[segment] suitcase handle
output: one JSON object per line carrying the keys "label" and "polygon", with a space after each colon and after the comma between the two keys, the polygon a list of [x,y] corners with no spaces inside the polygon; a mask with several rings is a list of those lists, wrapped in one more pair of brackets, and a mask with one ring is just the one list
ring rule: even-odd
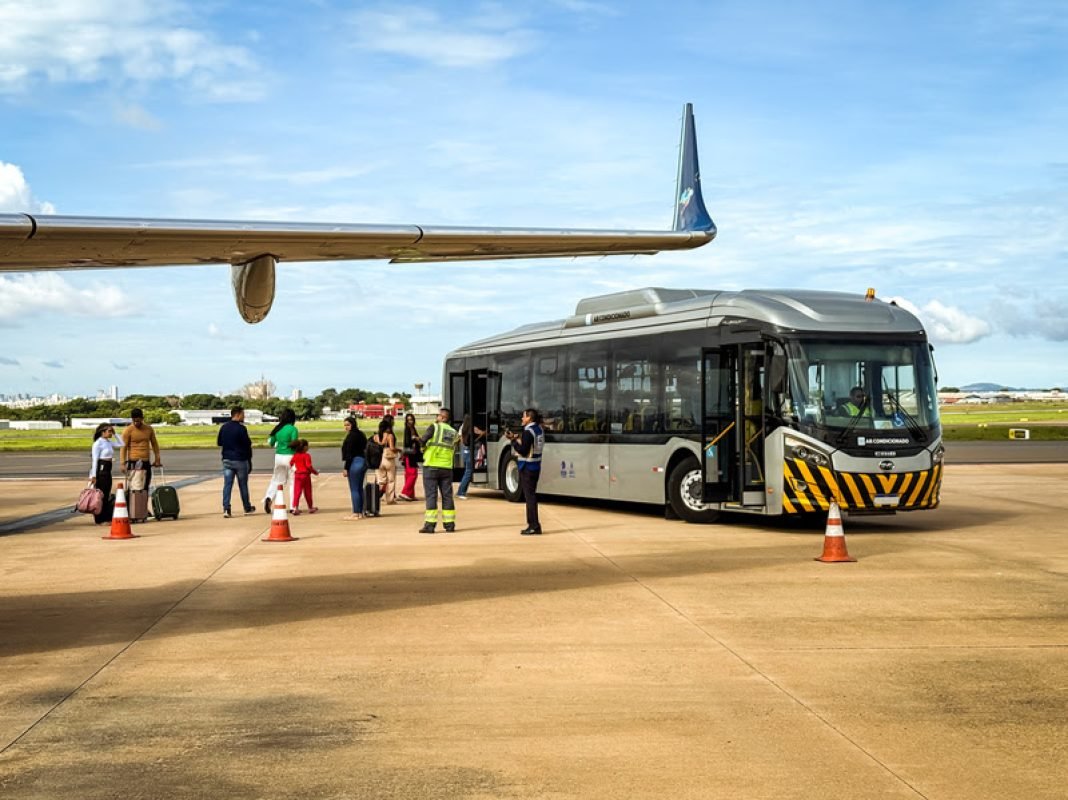
{"label": "suitcase handle", "polygon": [[167,480],[166,482],[164,470],[161,463],[160,467],[155,468],[158,470],[160,481],[159,485],[163,486],[167,485]]}

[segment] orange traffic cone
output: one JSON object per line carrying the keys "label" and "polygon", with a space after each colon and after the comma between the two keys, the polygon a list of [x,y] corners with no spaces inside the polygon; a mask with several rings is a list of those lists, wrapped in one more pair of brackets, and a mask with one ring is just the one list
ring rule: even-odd
{"label": "orange traffic cone", "polygon": [[855,562],[855,558],[850,557],[847,551],[839,507],[836,501],[832,500],[829,509],[822,555],[814,560],[826,563]]}
{"label": "orange traffic cone", "polygon": [[117,486],[115,502],[109,535],[100,538],[105,539],[123,539],[138,538],[137,535],[132,534],[130,521],[122,482],[118,482]]}
{"label": "orange traffic cone", "polygon": [[298,537],[291,537],[285,500],[284,486],[280,484],[276,493],[275,499],[272,505],[272,518],[269,536],[261,540],[268,542],[284,542],[295,541]]}

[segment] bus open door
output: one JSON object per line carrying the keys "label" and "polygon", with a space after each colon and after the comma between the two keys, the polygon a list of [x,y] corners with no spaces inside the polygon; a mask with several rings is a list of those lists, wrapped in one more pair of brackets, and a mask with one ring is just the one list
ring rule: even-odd
{"label": "bus open door", "polygon": [[703,502],[748,506],[763,506],[765,502],[764,467],[764,438],[765,434],[763,406],[764,358],[763,345],[746,344],[704,350],[702,360],[702,471],[704,483]]}
{"label": "bus open door", "polygon": [[[499,409],[500,375],[484,368],[450,373],[450,399],[453,404],[452,412],[454,425],[459,427],[466,416],[470,416],[473,426],[484,432],[471,451],[471,457],[474,462],[472,485],[488,485],[488,469],[489,461],[487,447],[490,438],[486,433],[496,433],[499,429]],[[458,449],[454,465],[454,481],[461,481],[464,470],[462,449]]]}

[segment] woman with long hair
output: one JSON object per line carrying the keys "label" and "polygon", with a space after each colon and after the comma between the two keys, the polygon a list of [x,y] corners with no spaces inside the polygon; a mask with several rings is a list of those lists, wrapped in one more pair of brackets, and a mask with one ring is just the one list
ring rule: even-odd
{"label": "woman with long hair", "polygon": [[93,433],[93,443],[91,453],[92,459],[89,477],[92,484],[103,493],[104,502],[100,514],[94,514],[94,523],[99,524],[110,521],[111,516],[109,499],[112,485],[112,464],[114,453],[114,446],[111,440],[115,433],[113,425],[109,423],[100,423]]}
{"label": "woman with long hair", "polygon": [[419,464],[422,459],[422,443],[414,414],[408,413],[405,417],[405,424],[403,436],[403,461],[405,472],[405,482],[398,499],[407,501],[415,501],[416,484],[419,472]]}
{"label": "woman with long hair", "polygon": [[346,435],[341,448],[343,464],[343,475],[347,478],[349,487],[353,513],[343,518],[349,520],[362,519],[364,511],[364,500],[363,489],[367,470],[366,455],[367,438],[359,428],[356,418],[350,417],[344,420]]}
{"label": "woman with long hair", "polygon": [[400,452],[396,445],[396,438],[393,431],[394,419],[391,415],[386,415],[380,422],[378,432],[373,439],[382,447],[382,459],[376,475],[376,479],[382,491],[383,499],[386,504],[393,504],[397,503],[395,490],[397,463]]}
{"label": "woman with long hair", "polygon": [[268,444],[275,447],[274,469],[269,483],[266,488],[264,498],[264,508],[266,513],[271,513],[275,493],[280,485],[287,488],[289,493],[289,507],[293,507],[292,484],[290,477],[290,462],[294,454],[293,444],[299,437],[296,425],[296,415],[292,409],[286,408],[280,413],[278,423],[272,430],[268,439]]}

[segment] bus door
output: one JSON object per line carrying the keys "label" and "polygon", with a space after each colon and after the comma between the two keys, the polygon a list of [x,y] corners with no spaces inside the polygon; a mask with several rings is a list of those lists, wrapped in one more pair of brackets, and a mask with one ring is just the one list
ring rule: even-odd
{"label": "bus door", "polygon": [[710,503],[738,502],[740,498],[738,475],[739,449],[738,421],[736,411],[737,383],[737,348],[704,349],[702,356],[702,470],[704,485],[703,501]]}
{"label": "bus door", "polygon": [[[451,410],[453,424],[458,427],[466,416],[470,415],[474,427],[491,434],[499,430],[499,403],[500,375],[483,368],[461,372],[450,373],[450,396],[453,406]],[[474,466],[472,484],[483,485],[488,483],[488,466],[487,442],[497,437],[483,435],[471,451]],[[465,467],[461,448],[457,448],[457,454],[454,464],[454,481],[461,480]]]}
{"label": "bus door", "polygon": [[757,507],[766,505],[765,464],[765,426],[764,403],[765,371],[765,351],[763,343],[741,345],[737,366],[738,370],[740,431],[744,439],[740,442],[741,465],[742,504],[747,507]]}

